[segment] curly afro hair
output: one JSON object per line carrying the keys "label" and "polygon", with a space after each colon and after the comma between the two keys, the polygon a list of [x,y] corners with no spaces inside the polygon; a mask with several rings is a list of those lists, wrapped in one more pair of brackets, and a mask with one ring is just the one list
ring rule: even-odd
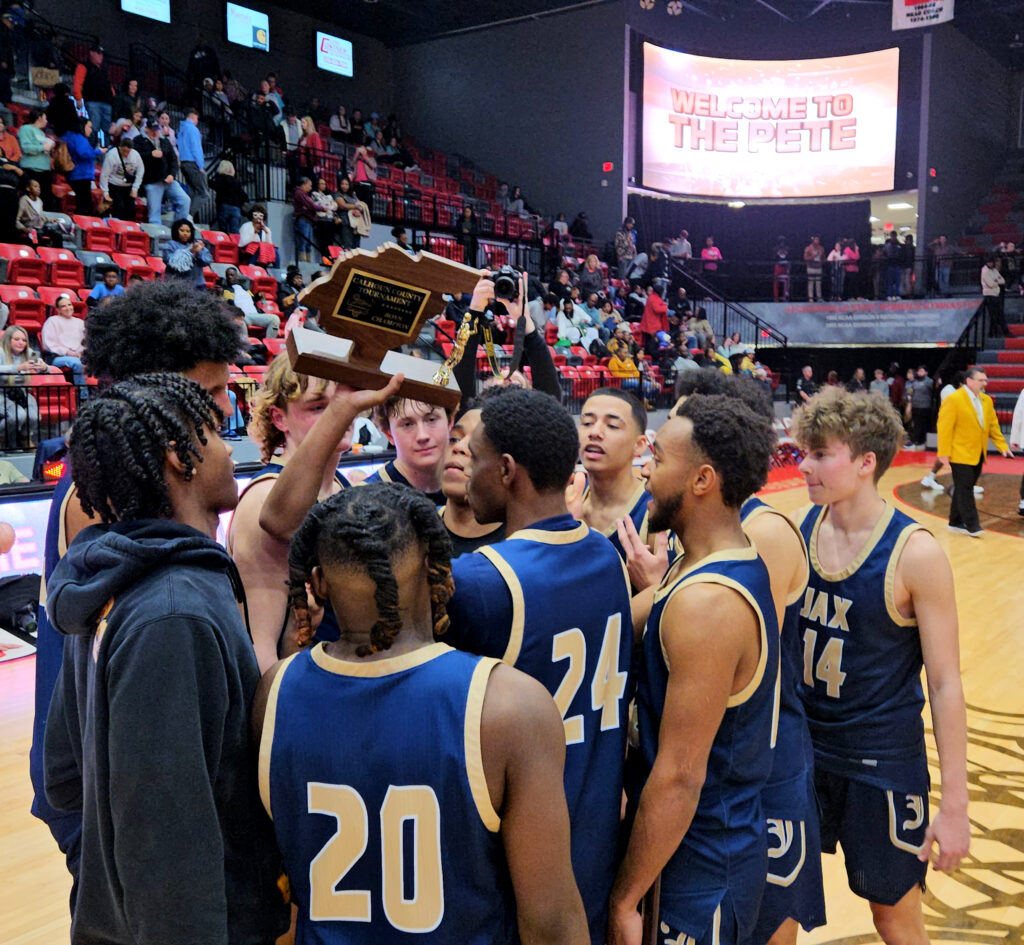
{"label": "curly afro hair", "polygon": [[[676,398],[682,398],[697,395],[707,396],[720,395],[740,399],[756,413],[763,415],[770,421],[774,421],[774,410],[769,399],[752,379],[744,375],[727,375],[714,368],[703,368],[698,371],[687,371],[682,373],[676,383]],[[670,411],[670,415],[680,415],[678,402]]]}
{"label": "curly afro hair", "polygon": [[742,399],[725,395],[689,396],[676,410],[676,417],[690,419],[693,428],[691,443],[714,468],[721,482],[722,500],[726,506],[737,509],[765,484],[775,443],[771,422],[762,414],[755,413]]}
{"label": "curly afro hair", "polygon": [[96,377],[118,381],[137,374],[156,371],[181,373],[192,369],[201,362],[232,363],[240,351],[241,341],[233,320],[219,301],[176,280],[143,282],[132,286],[122,295],[91,311],[86,319],[83,361],[89,373]]}
{"label": "curly afro hair", "polygon": [[550,395],[537,391],[514,388],[494,388],[502,393],[489,396],[482,404],[481,418],[484,434],[499,454],[507,454],[526,470],[535,488],[541,493],[565,489],[578,459],[579,440],[575,422],[560,404]]}

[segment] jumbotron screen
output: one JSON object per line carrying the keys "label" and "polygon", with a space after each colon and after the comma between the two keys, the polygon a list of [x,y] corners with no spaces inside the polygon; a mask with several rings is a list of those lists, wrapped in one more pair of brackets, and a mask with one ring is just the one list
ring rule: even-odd
{"label": "jumbotron screen", "polygon": [[710,197],[789,198],[830,196],[888,191],[894,187],[899,52],[898,48],[825,59],[755,61],[701,57],[644,43],[642,186],[665,192]]}

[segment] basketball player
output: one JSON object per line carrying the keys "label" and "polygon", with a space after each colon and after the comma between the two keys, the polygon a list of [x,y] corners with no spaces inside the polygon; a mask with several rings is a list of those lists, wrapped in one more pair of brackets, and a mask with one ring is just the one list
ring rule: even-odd
{"label": "basketball player", "polygon": [[[254,644],[261,671],[265,671],[276,661],[289,617],[286,587],[288,545],[261,529],[259,519],[264,503],[279,475],[305,437],[320,419],[335,396],[346,399],[346,409],[352,407],[350,397],[374,398],[372,392],[357,395],[331,382],[298,374],[292,368],[287,355],[282,353],[272,363],[253,399],[249,429],[250,437],[259,447],[265,465],[247,485],[241,494],[228,531],[227,547],[239,570],[246,592]],[[322,468],[315,499],[323,499],[349,485],[337,469],[339,458],[349,447],[352,429],[350,425],[334,446]]]}
{"label": "basketball player", "polygon": [[457,415],[450,435],[442,481],[442,488],[446,497],[446,501],[440,513],[451,543],[453,558],[474,551],[483,546],[504,540],[507,531],[503,522],[478,524],[469,503],[467,489],[470,462],[469,439],[479,423],[482,403],[489,397],[488,389],[471,402],[469,408]]}
{"label": "basketball player", "polygon": [[[148,371],[176,371],[201,385],[227,417],[233,412],[228,394],[229,366],[239,351],[239,337],[231,319],[214,299],[173,281],[137,284],[105,306],[91,310],[86,325],[84,363],[91,376],[117,381]],[[42,772],[43,735],[50,701],[61,665],[63,638],[50,626],[45,609],[45,584],[73,538],[86,526],[100,521],[82,511],[69,471],[56,485],[49,510],[44,555],[44,580],[39,611],[35,675],[35,709],[30,764],[34,794],[32,813],[46,823],[68,861],[69,871],[76,877],[81,816],[76,812],[59,814],[46,802]],[[73,885],[71,896],[72,909],[77,889]]]}
{"label": "basketball player", "polygon": [[[851,889],[870,903],[876,929],[888,945],[922,945],[928,941],[923,921],[921,897],[929,858],[938,870],[954,870],[968,849],[965,707],[959,665],[957,612],[950,565],[932,534],[881,498],[876,485],[902,444],[903,428],[896,411],[883,399],[830,389],[815,396],[794,415],[793,436],[807,454],[801,465],[813,506],[799,521],[811,564],[809,584],[800,611],[803,651],[803,693],[814,751],[816,788],[821,807],[822,850],[832,852],[842,844]],[[929,823],[929,783],[922,718],[924,700],[919,676],[924,665],[941,772],[942,802]]]}
{"label": "basketball player", "polygon": [[505,522],[509,537],[456,560],[452,566],[456,589],[448,608],[452,626],[440,639],[476,654],[500,658],[541,681],[554,697],[563,717],[566,744],[565,785],[572,828],[572,862],[595,945],[604,941],[607,899],[614,873],[620,811],[628,700],[628,675],[632,645],[628,584],[621,561],[609,541],[567,513],[564,490],[574,468],[579,446],[574,421],[547,393],[498,387],[481,409],[480,422],[470,437],[471,470],[467,494],[477,522]]}
{"label": "basketball player", "polygon": [[611,895],[608,940],[613,945],[639,945],[642,932],[638,903],[661,873],[659,941],[731,944],[749,940],[756,920],[767,868],[767,842],[761,795],[770,774],[777,713],[779,634],[768,569],[741,528],[740,506],[765,482],[774,441],[770,423],[733,398],[691,396],[659,432],[644,472],[651,495],[650,528],[675,530],[687,552],[672,564],[659,586],[644,637],[636,701],[639,747],[632,753],[630,795],[637,808],[627,850]]}
{"label": "basketball player", "polygon": [[[450,546],[435,506],[415,490],[394,484],[377,484],[336,494],[314,507],[291,543],[290,586],[297,612],[306,609],[306,585],[332,604],[342,629],[339,641],[318,644],[278,664],[264,679],[254,709],[254,724],[260,735],[260,791],[275,828],[298,909],[297,942],[333,943],[464,942],[584,945],[587,940],[585,916],[569,863],[569,822],[561,780],[565,749],[559,715],[543,687],[518,670],[434,642],[434,631],[446,622],[445,605],[451,592]],[[339,724],[309,726],[309,718],[334,718]]]}
{"label": "basketball player", "polygon": [[446,501],[441,485],[446,449],[452,418],[444,407],[393,396],[374,408],[374,421],[395,448],[396,456],[369,476],[363,482],[392,482],[409,485],[423,492],[439,507]]}
{"label": "basketball player", "polygon": [[80,533],[50,576],[47,606],[55,627],[64,635],[63,666],[45,730],[45,787],[52,807],[82,817],[79,883],[70,936],[72,945],[95,943],[215,942],[263,945],[288,928],[287,908],[277,887],[278,853],[256,789],[256,756],[249,741],[249,711],[260,676],[249,635],[235,603],[242,590],[234,565],[215,537],[220,516],[238,501],[230,449],[217,434],[223,415],[203,388],[177,374],[145,374],[118,384],[81,408],[70,437],[72,470],[82,512],[104,522]]}

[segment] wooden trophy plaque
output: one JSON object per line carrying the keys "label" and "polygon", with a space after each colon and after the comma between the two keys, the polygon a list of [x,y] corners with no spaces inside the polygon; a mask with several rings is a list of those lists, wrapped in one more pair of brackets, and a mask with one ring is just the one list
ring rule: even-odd
{"label": "wooden trophy plaque", "polygon": [[480,278],[480,271],[427,252],[411,253],[390,242],[373,251],[353,250],[338,257],[329,275],[314,281],[299,294],[299,303],[319,310],[319,324],[324,333],[302,328],[290,332],[286,347],[294,370],[361,389],[381,389],[394,374],[405,374],[398,396],[455,409],[461,396],[453,377],[444,386],[432,380],[439,366],[435,361],[405,355],[391,349],[415,341],[425,320],[445,310],[444,294],[455,295],[472,292]]}

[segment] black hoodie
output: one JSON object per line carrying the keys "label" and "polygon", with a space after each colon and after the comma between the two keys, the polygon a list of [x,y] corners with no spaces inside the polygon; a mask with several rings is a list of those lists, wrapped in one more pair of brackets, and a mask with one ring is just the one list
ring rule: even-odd
{"label": "black hoodie", "polygon": [[287,912],[277,887],[279,861],[270,824],[259,802],[255,753],[249,741],[249,709],[260,676],[252,645],[236,606],[241,587],[231,559],[220,545],[191,527],[162,519],[89,527],[77,536],[47,583],[47,609],[52,624],[68,638],[46,728],[45,759],[47,798],[56,809],[82,812],[82,849],[70,942],[145,945],[264,945],[287,928]]}

